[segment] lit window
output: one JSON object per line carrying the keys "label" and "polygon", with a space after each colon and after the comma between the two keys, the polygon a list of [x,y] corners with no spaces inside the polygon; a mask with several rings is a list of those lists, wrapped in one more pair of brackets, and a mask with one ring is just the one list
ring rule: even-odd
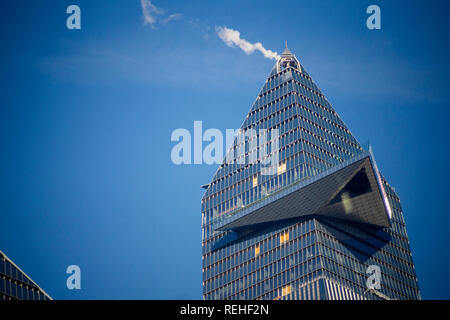
{"label": "lit window", "polygon": [[286,232],[280,235],[280,244],[281,244],[289,240],[289,232]]}
{"label": "lit window", "polygon": [[253,178],[253,187],[256,187],[258,183],[258,177],[256,176],[254,177]]}
{"label": "lit window", "polygon": [[255,256],[258,256],[260,253],[260,249],[259,245],[255,247]]}
{"label": "lit window", "polygon": [[285,296],[291,293],[291,289],[292,291],[291,285],[288,285],[282,288],[282,296]]}
{"label": "lit window", "polygon": [[282,163],[284,164],[280,164],[278,167],[277,171],[278,175],[284,173],[286,170],[286,163]]}

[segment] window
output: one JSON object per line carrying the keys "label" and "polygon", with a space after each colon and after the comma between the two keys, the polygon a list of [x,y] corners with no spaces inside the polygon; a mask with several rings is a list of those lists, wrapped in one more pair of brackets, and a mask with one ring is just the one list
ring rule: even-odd
{"label": "window", "polygon": [[255,248],[255,256],[258,256],[260,253],[260,248],[258,244]]}
{"label": "window", "polygon": [[288,285],[282,288],[282,296],[285,296],[291,293],[292,287],[291,285]]}
{"label": "window", "polygon": [[253,178],[253,187],[256,187],[258,184],[258,177],[256,176],[254,177]]}
{"label": "window", "polygon": [[280,244],[282,244],[287,241],[289,240],[289,231],[286,231],[286,232],[280,235]]}
{"label": "window", "polygon": [[286,170],[286,163],[282,163],[284,164],[280,164],[277,169],[277,171],[278,175],[284,173]]}

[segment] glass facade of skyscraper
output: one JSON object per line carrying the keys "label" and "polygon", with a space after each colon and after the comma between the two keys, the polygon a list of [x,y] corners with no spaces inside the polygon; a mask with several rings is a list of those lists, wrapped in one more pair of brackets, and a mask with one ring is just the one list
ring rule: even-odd
{"label": "glass facade of skyscraper", "polygon": [[0,250],[0,300],[51,300],[51,297],[46,293],[2,252]]}
{"label": "glass facade of skyscraper", "polygon": [[[202,200],[202,262],[204,299],[421,299],[399,198],[378,170],[372,148],[363,146],[357,141],[295,56],[286,48],[267,79],[242,125],[241,132],[257,132],[236,139],[228,153],[234,161],[224,161],[208,185]],[[377,286],[368,287],[369,266],[376,266],[379,270]],[[273,170],[267,175],[266,158],[276,154],[277,162]]]}

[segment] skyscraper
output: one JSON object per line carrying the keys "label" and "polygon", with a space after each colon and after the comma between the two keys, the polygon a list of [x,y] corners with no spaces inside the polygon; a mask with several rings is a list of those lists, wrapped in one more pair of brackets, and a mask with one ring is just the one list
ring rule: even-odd
{"label": "skyscraper", "polygon": [[[274,66],[243,123],[239,134],[210,183],[204,186],[206,190],[202,200],[202,266],[204,299],[421,299],[399,197],[379,171],[371,147],[362,145],[357,141],[295,56],[287,47]],[[277,163],[267,170],[266,159],[276,154]],[[262,138],[267,135],[271,137],[269,142]],[[251,134],[241,134],[253,130]]]}
{"label": "skyscraper", "polygon": [[44,291],[29,277],[10,259],[0,250],[0,300],[51,300],[51,297]]}

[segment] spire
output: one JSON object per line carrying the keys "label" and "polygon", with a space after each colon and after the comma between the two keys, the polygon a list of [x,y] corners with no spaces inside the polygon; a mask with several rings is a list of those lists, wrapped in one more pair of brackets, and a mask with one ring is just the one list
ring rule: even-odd
{"label": "spire", "polygon": [[282,56],[291,56],[293,55],[291,51],[288,48],[287,44],[287,40],[285,40],[285,49],[283,53],[282,52]]}
{"label": "spire", "polygon": [[300,65],[300,63],[295,56],[289,49],[287,45],[287,40],[285,40],[285,48],[280,58],[277,62],[275,66],[276,66],[276,70],[274,67],[274,72],[277,73],[287,68],[287,67],[291,67],[298,70],[298,71],[302,72]]}

